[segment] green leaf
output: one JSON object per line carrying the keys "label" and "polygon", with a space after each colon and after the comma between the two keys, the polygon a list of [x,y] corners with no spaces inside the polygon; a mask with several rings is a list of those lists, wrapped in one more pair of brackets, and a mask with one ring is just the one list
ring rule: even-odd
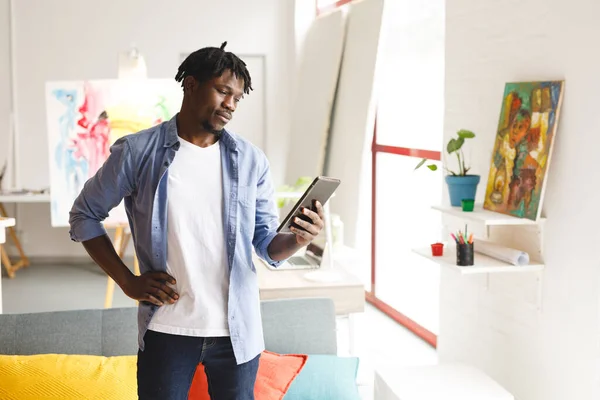
{"label": "green leaf", "polygon": [[457,139],[452,138],[448,143],[447,148],[447,152],[450,154],[460,149],[464,143],[464,138],[460,137]]}
{"label": "green leaf", "polygon": [[436,171],[438,169],[437,165],[433,164],[431,164],[427,166],[431,171]]}
{"label": "green leaf", "polygon": [[426,158],[425,158],[421,160],[418,165],[414,168],[415,170],[421,167],[427,160]]}
{"label": "green leaf", "polygon": [[453,138],[448,142],[447,147],[447,152],[450,154],[455,151],[456,141],[457,140]]}
{"label": "green leaf", "polygon": [[464,139],[470,138],[474,138],[476,134],[471,131],[463,129],[462,129],[457,132],[458,137]]}

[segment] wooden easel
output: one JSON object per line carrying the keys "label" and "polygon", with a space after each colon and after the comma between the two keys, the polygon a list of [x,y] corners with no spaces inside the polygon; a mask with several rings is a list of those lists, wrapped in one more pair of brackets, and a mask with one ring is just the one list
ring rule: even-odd
{"label": "wooden easel", "polygon": [[[127,231],[127,225],[117,225],[115,232],[115,236],[113,242],[114,247],[119,257],[123,260],[127,246],[131,237],[131,233]],[[114,294],[115,283],[109,275],[107,281],[107,286],[106,290],[104,308],[111,308],[113,300]],[[138,276],[140,273],[138,259],[134,253],[134,273]]]}
{"label": "wooden easel", "polygon": [[[9,236],[19,252],[20,259],[13,263],[10,259],[3,245],[0,245],[0,268],[3,264],[9,278],[15,278],[15,272],[21,268],[30,266],[30,262],[24,251],[13,227],[7,227]],[[127,224],[116,226],[115,236],[113,242],[116,251],[120,258],[123,259],[131,234],[127,229]],[[114,294],[114,290],[115,282],[108,276],[104,307],[111,308]],[[139,263],[136,255],[134,253],[134,274],[140,275]],[[9,218],[3,204],[0,202],[0,217]]]}
{"label": "wooden easel", "polygon": [[[14,278],[17,270],[24,267],[28,267],[30,264],[29,260],[25,254],[20,242],[16,234],[14,227],[9,227],[7,228],[10,238],[16,247],[20,255],[20,259],[14,263],[10,259],[4,247],[0,245],[1,264],[3,264],[7,272],[8,278]],[[9,218],[3,204],[0,202],[0,217]]]}

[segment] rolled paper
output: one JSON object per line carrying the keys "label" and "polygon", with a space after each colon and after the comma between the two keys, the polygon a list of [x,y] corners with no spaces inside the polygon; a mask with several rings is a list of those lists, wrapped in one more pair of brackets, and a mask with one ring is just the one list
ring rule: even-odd
{"label": "rolled paper", "polygon": [[483,254],[501,261],[503,261],[516,266],[521,266],[528,265],[530,261],[529,253],[523,251],[507,247],[494,243],[482,240],[475,240],[474,252]]}

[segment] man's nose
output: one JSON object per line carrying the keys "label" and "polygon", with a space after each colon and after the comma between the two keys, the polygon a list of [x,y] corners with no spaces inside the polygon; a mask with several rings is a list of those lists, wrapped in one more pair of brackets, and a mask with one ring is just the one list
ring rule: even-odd
{"label": "man's nose", "polygon": [[228,96],[224,99],[223,106],[225,108],[233,112],[234,111],[235,111],[236,106],[233,96]]}

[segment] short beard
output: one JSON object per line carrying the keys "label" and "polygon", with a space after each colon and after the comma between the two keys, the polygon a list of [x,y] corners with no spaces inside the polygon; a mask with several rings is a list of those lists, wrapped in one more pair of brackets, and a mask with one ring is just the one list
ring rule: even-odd
{"label": "short beard", "polygon": [[208,121],[204,121],[202,124],[204,129],[209,132],[217,136],[221,136],[223,129],[219,130],[215,129],[215,127],[211,125]]}

